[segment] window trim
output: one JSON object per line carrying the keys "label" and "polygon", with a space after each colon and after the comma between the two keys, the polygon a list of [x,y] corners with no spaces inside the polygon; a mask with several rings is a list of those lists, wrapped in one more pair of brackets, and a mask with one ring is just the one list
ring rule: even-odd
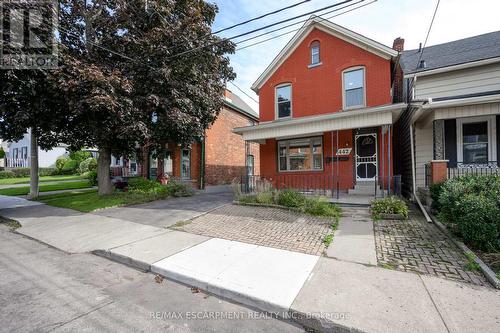
{"label": "window trim", "polygon": [[[180,176],[181,180],[191,180],[192,175],[191,164],[191,149],[187,148],[183,148],[179,151],[181,152],[180,161]],[[189,168],[189,173],[188,177],[184,177],[183,174],[182,167],[184,158],[183,153],[184,151],[188,151],[189,155],[188,154]]]}
{"label": "window trim", "polygon": [[[321,44],[319,40],[315,40],[313,41],[312,41],[309,48],[310,52],[310,61],[309,68],[318,66],[322,64],[321,57]],[[313,50],[317,47],[318,49],[318,62],[314,62],[313,59],[314,59]]]}
{"label": "window trim", "polygon": [[[275,86],[275,99],[274,103],[275,107],[275,120],[279,120],[288,119],[292,118],[293,114],[293,86],[291,82],[287,82],[289,83],[283,83]],[[286,87],[286,86],[290,86],[290,115],[286,117],[279,117],[278,99],[277,92],[279,88]]]}
{"label": "window trim", "polygon": [[[297,137],[282,139],[276,141],[276,148],[277,170],[278,173],[303,173],[310,172],[308,173],[320,172],[324,172],[324,156],[325,156],[323,136],[308,136],[306,137]],[[314,169],[314,168],[307,170],[281,170],[280,165],[280,142],[287,142],[295,140],[299,140],[302,139],[310,139],[310,148],[312,152],[312,147],[314,139],[321,139],[321,146],[322,150],[321,157],[321,169]],[[286,144],[286,151],[285,156],[287,163],[287,169],[290,165],[289,144]],[[312,163],[314,163],[314,154],[312,153],[313,158]]]}
{"label": "window trim", "polygon": [[[364,66],[355,66],[344,69],[342,72],[342,76],[341,78],[342,84],[342,94],[343,110],[349,110],[362,108],[366,107],[366,67]],[[346,99],[345,78],[345,74],[351,72],[357,71],[358,70],[363,70],[363,104],[354,106],[346,107]]]}
{"label": "window trim", "polygon": [[464,163],[463,158],[463,125],[465,124],[483,122],[487,122],[488,136],[488,162],[493,161],[497,161],[497,154],[496,139],[498,134],[496,127],[496,119],[494,114],[490,116],[468,117],[464,118],[460,118],[456,119],[457,129],[457,162],[466,165],[475,165],[473,164],[468,164]]}

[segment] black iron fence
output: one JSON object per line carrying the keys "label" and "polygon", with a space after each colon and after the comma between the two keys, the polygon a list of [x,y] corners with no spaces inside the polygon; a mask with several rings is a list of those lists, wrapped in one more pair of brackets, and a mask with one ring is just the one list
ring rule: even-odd
{"label": "black iron fence", "polygon": [[467,164],[459,162],[456,167],[448,167],[448,179],[470,175],[500,175],[500,168],[497,161],[487,161],[489,162],[473,163],[467,163]]}
{"label": "black iron fence", "polygon": [[424,165],[425,169],[425,187],[429,187],[430,186],[432,182],[431,175],[431,165],[432,164],[428,163]]}
{"label": "black iron fence", "polygon": [[[306,194],[339,197],[340,193],[346,193],[346,190],[341,190],[341,183],[339,179],[330,175],[310,175],[284,174],[283,175],[265,176],[258,175],[248,176],[241,176],[240,187],[240,191],[245,194],[274,189],[278,190],[287,189],[293,189]],[[401,196],[401,175],[394,176],[385,178],[385,188],[390,182],[390,190],[381,191],[379,188],[381,179],[374,182],[374,188],[373,195],[377,196],[389,194]]]}

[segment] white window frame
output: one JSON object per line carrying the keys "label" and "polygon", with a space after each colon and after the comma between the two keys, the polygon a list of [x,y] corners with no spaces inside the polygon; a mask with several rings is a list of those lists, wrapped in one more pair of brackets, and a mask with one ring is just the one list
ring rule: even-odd
{"label": "white window frame", "polygon": [[[314,67],[319,66],[322,64],[321,57],[321,45],[320,41],[316,40],[310,44],[310,63],[308,67],[310,68]],[[314,54],[314,49],[316,49],[317,47],[318,62],[314,62],[314,57],[316,54],[315,52]]]}
{"label": "white window frame", "polygon": [[[291,83],[282,83],[284,84],[280,84],[275,87],[275,119],[278,120],[288,119],[292,118],[293,112],[293,88]],[[290,115],[286,117],[279,117],[278,98],[278,89],[281,88],[286,87],[289,86],[290,88]]]}
{"label": "white window frame", "polygon": [[[343,106],[343,110],[348,110],[361,108],[366,107],[366,70],[365,66],[356,66],[354,67],[350,67],[342,71],[342,75],[341,79],[342,83],[342,92]],[[345,78],[345,74],[351,72],[357,71],[362,69],[363,73],[363,104],[361,105],[349,106],[348,108],[346,105],[346,95]]]}
{"label": "white window frame", "polygon": [[470,117],[464,118],[460,118],[456,119],[457,129],[457,163],[463,163],[463,125],[470,123],[487,122],[488,136],[488,161],[497,161],[497,153],[496,140],[497,136],[496,121],[495,115],[490,116]]}
{"label": "white window frame", "polygon": [[[277,141],[277,153],[278,173],[282,173],[305,172],[320,172],[324,170],[324,144],[322,136],[316,136],[314,137],[306,137],[292,138],[280,140]],[[311,164],[313,169],[303,170],[290,170],[290,155],[289,153],[290,141],[297,140],[303,140],[308,139],[310,140],[309,146],[311,150],[312,158]],[[320,140],[322,153],[321,154],[321,169],[314,169],[314,160],[313,143],[316,139]],[[286,149],[285,154],[287,170],[281,170],[280,151],[280,143],[284,142],[286,143],[285,147]]]}

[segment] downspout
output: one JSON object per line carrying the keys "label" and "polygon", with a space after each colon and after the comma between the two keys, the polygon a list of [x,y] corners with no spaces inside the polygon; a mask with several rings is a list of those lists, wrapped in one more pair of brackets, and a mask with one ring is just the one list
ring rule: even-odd
{"label": "downspout", "polygon": [[433,222],[421,202],[416,192],[416,169],[415,164],[414,145],[413,126],[414,126],[411,122],[410,125],[410,136],[411,152],[412,174],[413,185],[412,186],[413,195],[426,220],[429,224]]}
{"label": "downspout", "polygon": [[200,189],[203,190],[205,189],[205,164],[206,166],[205,159],[205,144],[206,136],[204,135],[201,140],[201,149],[200,168],[200,178],[199,182],[200,186]]}

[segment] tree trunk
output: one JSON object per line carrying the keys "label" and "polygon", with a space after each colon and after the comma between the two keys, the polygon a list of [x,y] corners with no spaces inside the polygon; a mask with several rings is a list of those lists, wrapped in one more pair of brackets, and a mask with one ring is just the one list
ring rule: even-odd
{"label": "tree trunk", "polygon": [[98,165],[98,191],[99,195],[106,195],[112,193],[112,186],[110,174],[111,153],[109,148],[99,148]]}
{"label": "tree trunk", "polygon": [[32,128],[30,134],[30,146],[31,144],[30,151],[30,190],[29,199],[34,199],[38,198],[39,194],[39,177],[38,173],[39,169],[38,160],[38,144],[37,140],[36,133]]}

